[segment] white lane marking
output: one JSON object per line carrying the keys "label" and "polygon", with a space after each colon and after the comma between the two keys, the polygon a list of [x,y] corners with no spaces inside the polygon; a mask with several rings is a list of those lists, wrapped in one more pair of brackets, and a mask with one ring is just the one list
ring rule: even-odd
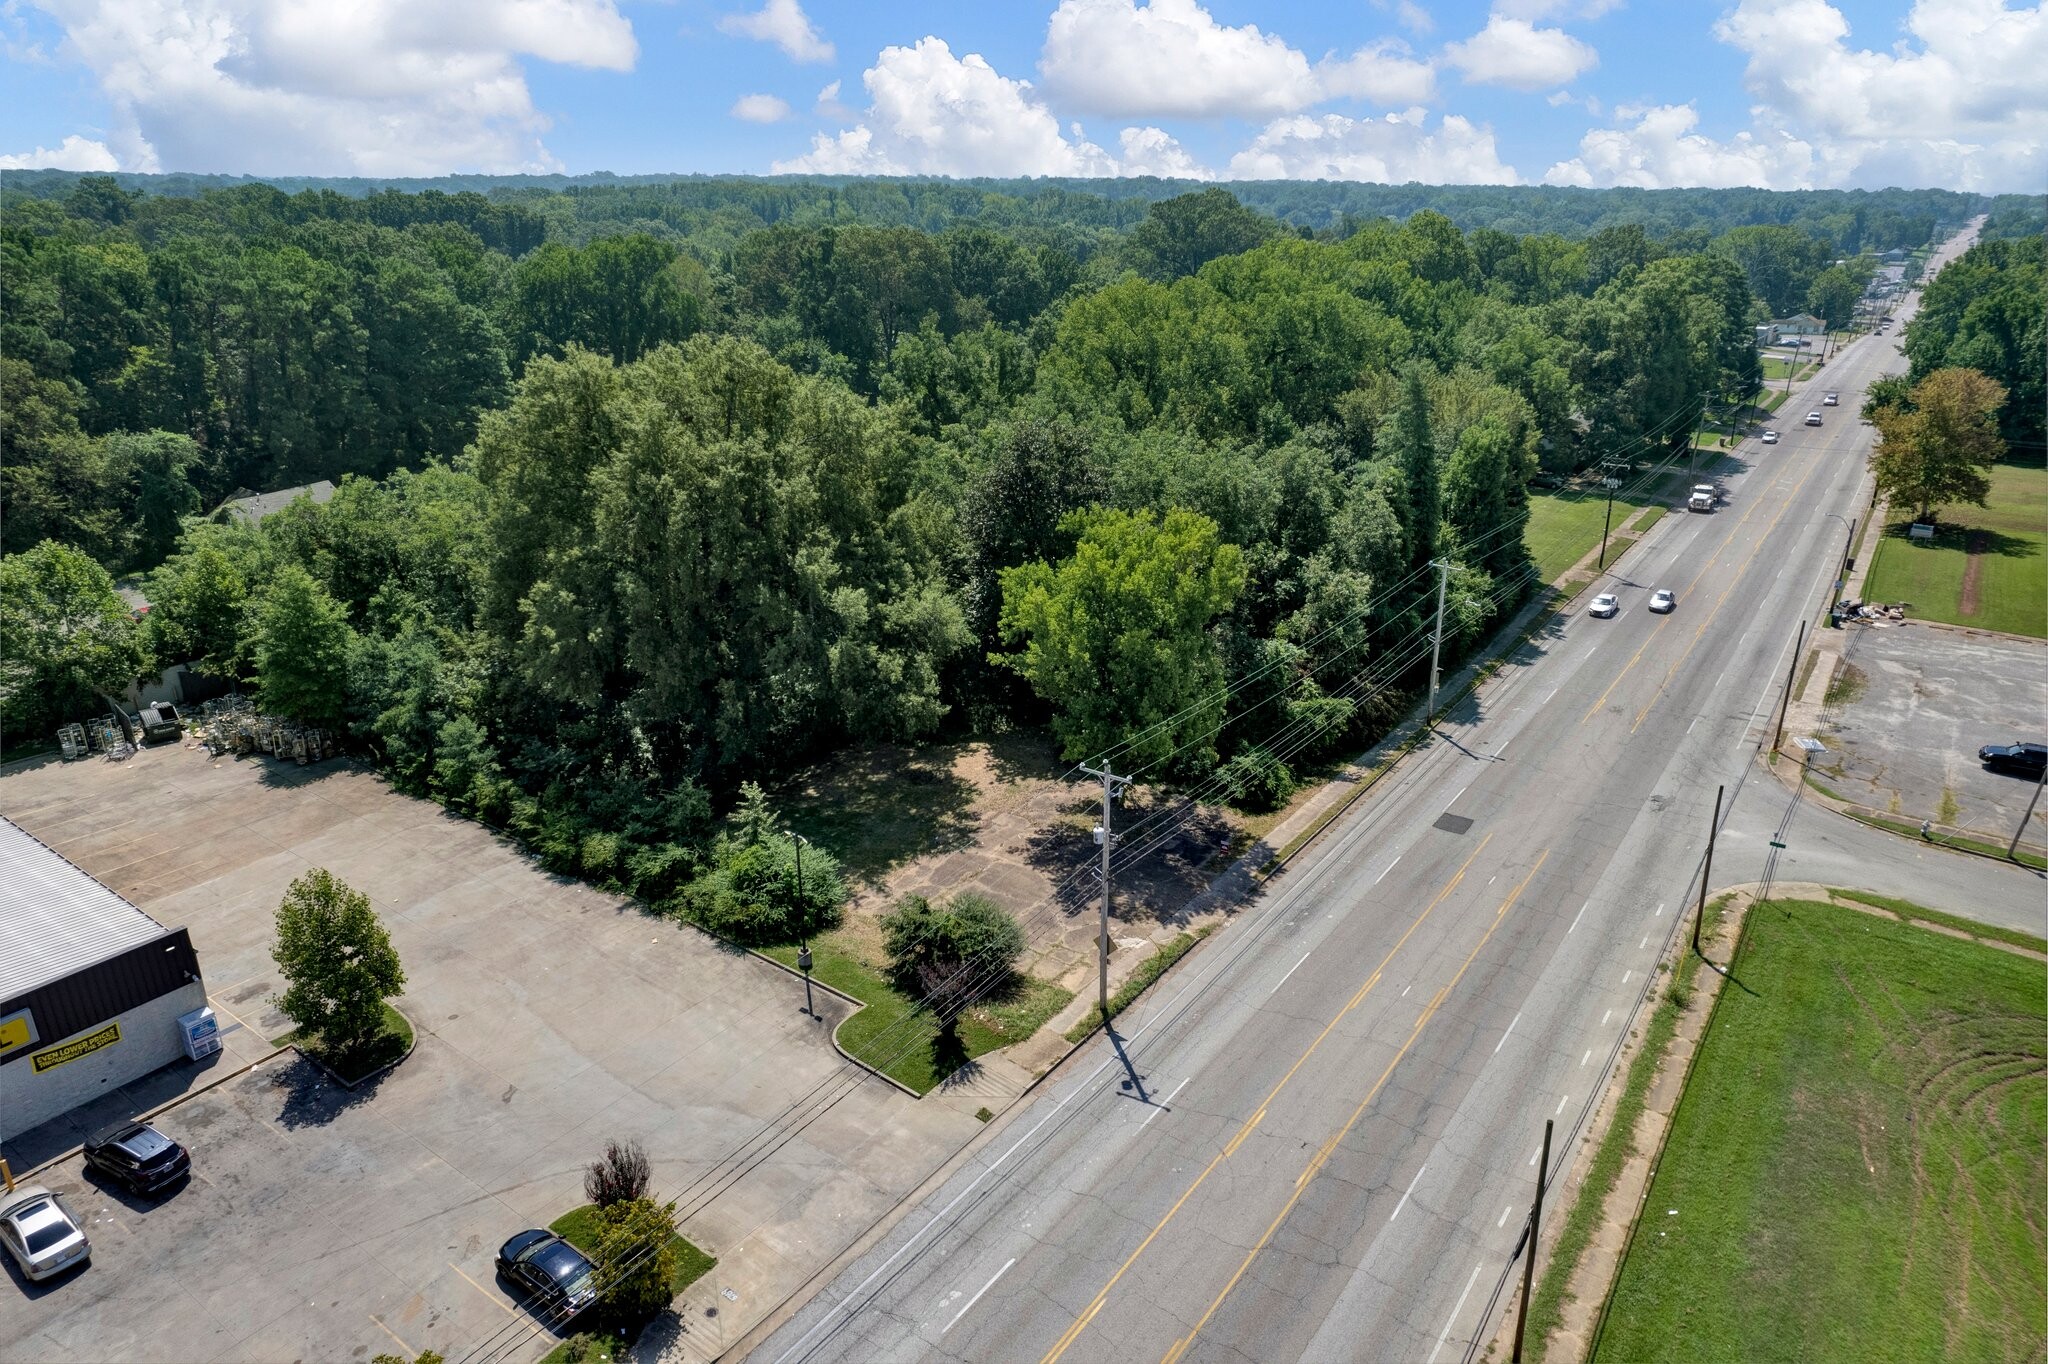
{"label": "white lane marking", "polygon": [[1687,734],[1691,733],[1693,728],[1697,725],[1699,717],[1696,716],[1691,723],[1688,724]]}
{"label": "white lane marking", "polygon": [[1645,935],[1639,944],[1639,950],[1642,950],[1646,948],[1648,939],[1648,935]]}
{"label": "white lane marking", "polygon": [[1560,687],[1553,687],[1550,693],[1546,695],[1544,704],[1548,704],[1551,699],[1555,696]]}
{"label": "white lane marking", "polygon": [[1496,1046],[1495,1052],[1496,1056],[1519,1021],[1520,1013],[1518,1012],[1505,1031]]}
{"label": "white lane marking", "polygon": [[1567,931],[1569,933],[1576,928],[1577,924],[1581,919],[1586,908],[1590,905],[1590,900],[1583,905],[1581,909],[1575,917]]}
{"label": "white lane marking", "polygon": [[1419,1169],[1391,1215],[1389,1219],[1390,1223],[1397,1218],[1399,1213],[1405,1205],[1426,1168],[1426,1164]]}
{"label": "white lane marking", "polygon": [[1569,1100],[1568,1094],[1561,1097],[1559,1104],[1554,1113],[1554,1117],[1561,1114]]}
{"label": "white lane marking", "polygon": [[1505,752],[1508,746],[1512,741],[1512,735],[1509,740],[1502,743],[1500,747],[1494,752],[1493,757],[1498,760]]}
{"label": "white lane marking", "polygon": [[1306,952],[1272,988],[1269,994],[1277,993],[1278,989],[1307,961],[1313,950]]}
{"label": "white lane marking", "polygon": [[1628,983],[1632,976],[1632,970],[1625,971],[1622,983],[1624,986]]}
{"label": "white lane marking", "polygon": [[1653,914],[1653,917],[1660,917],[1663,910],[1666,906],[1664,902],[1660,902]]}
{"label": "white lane marking", "polygon": [[1541,1146],[1539,1145],[1533,1152],[1527,1164],[1530,1166],[1534,1166],[1541,1154]]}
{"label": "white lane marking", "polygon": [[1475,1265],[1474,1270],[1450,1317],[1438,1339],[1430,1357],[1430,1364],[1434,1364],[1435,1358],[1441,1351],[1450,1331],[1484,1265]]}
{"label": "white lane marking", "polygon": [[1469,783],[1455,794],[1447,804],[1446,811],[1453,807],[1469,788]]}
{"label": "white lane marking", "polygon": [[1140,1124],[1141,1128],[1158,1116],[1160,1112],[1165,1110],[1190,1081],[1192,1077],[1187,1077],[1178,1086],[1154,1107],[1153,1111]]}
{"label": "white lane marking", "polygon": [[1600,1026],[1604,1028],[1611,1017],[1613,1010],[1609,1008],[1603,1015]]}
{"label": "white lane marking", "polygon": [[1400,997],[1406,997],[1406,996],[1412,988],[1412,981],[1409,985],[1404,987]]}
{"label": "white lane marking", "polygon": [[1582,662],[1592,657],[1597,650],[1597,645],[1588,648],[1589,649],[1582,658]]}
{"label": "white lane marking", "polygon": [[1374,885],[1377,885],[1393,868],[1401,859],[1401,855],[1397,855],[1395,859],[1391,862],[1386,867],[1375,880]]}
{"label": "white lane marking", "polygon": [[1497,1224],[1497,1228],[1503,1227],[1508,1216],[1512,1212],[1513,1205],[1511,1204],[1504,1208],[1503,1212]]}
{"label": "white lane marking", "polygon": [[942,1336],[949,1331],[1002,1276],[1017,1262],[1014,1256],[1003,1265],[989,1281],[978,1291],[968,1301],[941,1332]]}
{"label": "white lane marking", "polygon": [[1495,875],[1489,878],[1487,885],[1490,887],[1497,878],[1497,872]]}

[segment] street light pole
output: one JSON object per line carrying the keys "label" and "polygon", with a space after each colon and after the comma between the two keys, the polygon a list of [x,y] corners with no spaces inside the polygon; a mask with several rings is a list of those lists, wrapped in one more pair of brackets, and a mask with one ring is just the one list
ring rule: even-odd
{"label": "street light pole", "polygon": [[798,965],[803,974],[806,990],[805,1014],[816,1021],[818,1017],[815,1011],[811,973],[813,965],[810,937],[811,918],[808,903],[804,896],[801,859],[801,849],[808,842],[803,836],[792,831],[798,905],[804,928],[798,956]]}

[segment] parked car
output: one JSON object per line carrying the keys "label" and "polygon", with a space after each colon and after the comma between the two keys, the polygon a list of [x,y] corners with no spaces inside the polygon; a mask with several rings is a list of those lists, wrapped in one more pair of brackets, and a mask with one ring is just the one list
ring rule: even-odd
{"label": "parked car", "polygon": [[548,1312],[558,1325],[574,1318],[593,1305],[597,1297],[595,1267],[579,1250],[555,1233],[532,1228],[514,1235],[499,1251],[496,1262],[498,1272],[520,1286],[536,1309]]}
{"label": "parked car", "polygon": [[1839,405],[1839,395],[1835,392],[1829,392],[1824,395],[1823,402],[1823,406],[1835,406]]}
{"label": "parked car", "polygon": [[0,1196],[0,1240],[28,1280],[40,1282],[72,1268],[84,1266],[90,1259],[90,1241],[54,1192],[39,1184],[18,1186],[12,1194]]}
{"label": "parked car", "polygon": [[1823,415],[1819,410],[1809,411],[1803,423],[1808,426],[1819,426],[1823,424]]}
{"label": "parked car", "polygon": [[1598,618],[1611,618],[1618,614],[1618,597],[1611,593],[1604,593],[1596,596],[1588,608],[1588,615]]}
{"label": "parked car", "polygon": [[1675,595],[1669,590],[1659,589],[1654,592],[1649,601],[1648,608],[1651,612],[1662,614],[1672,612],[1675,608]]}
{"label": "parked car", "polygon": [[2037,743],[2021,743],[2006,745],[1986,745],[1979,749],[1979,761],[1987,768],[2040,780],[2048,764],[2048,745]]}
{"label": "parked car", "polygon": [[179,739],[182,735],[182,719],[174,705],[168,702],[160,702],[143,707],[139,717],[144,741],[148,743]]}
{"label": "parked car", "polygon": [[1778,432],[1771,429],[1767,429],[1762,434],[1760,438],[1762,444],[1770,445],[1778,443],[1780,438]]}
{"label": "parked car", "polygon": [[190,1174],[190,1156],[183,1147],[146,1122],[130,1121],[110,1126],[87,1140],[82,1149],[87,1166],[139,1195],[154,1194]]}

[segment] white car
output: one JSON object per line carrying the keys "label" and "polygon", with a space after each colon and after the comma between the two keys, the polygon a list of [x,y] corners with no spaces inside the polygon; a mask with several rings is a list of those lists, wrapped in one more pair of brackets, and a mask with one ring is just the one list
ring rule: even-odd
{"label": "white car", "polygon": [[1839,405],[1839,395],[1835,392],[1829,392],[1825,394],[1823,401],[1824,406],[1835,406]]}
{"label": "white car", "polygon": [[1619,608],[1618,597],[1611,593],[1604,593],[1596,596],[1588,608],[1588,615],[1598,618],[1610,618],[1616,616]]}
{"label": "white car", "polygon": [[1673,612],[1675,606],[1675,597],[1671,591],[1661,589],[1654,592],[1648,604],[1648,608],[1651,612],[1661,614]]}
{"label": "white car", "polygon": [[52,1191],[42,1185],[24,1185],[4,1197],[4,1205],[0,1205],[0,1241],[30,1281],[42,1281],[90,1260],[90,1245],[83,1231]]}
{"label": "white car", "polygon": [[1760,440],[1762,444],[1770,445],[1778,443],[1780,438],[1778,432],[1774,430],[1765,430],[1761,435]]}
{"label": "white car", "polygon": [[1821,426],[1823,423],[1823,415],[1819,410],[1809,411],[1805,419],[1805,425],[1810,426]]}

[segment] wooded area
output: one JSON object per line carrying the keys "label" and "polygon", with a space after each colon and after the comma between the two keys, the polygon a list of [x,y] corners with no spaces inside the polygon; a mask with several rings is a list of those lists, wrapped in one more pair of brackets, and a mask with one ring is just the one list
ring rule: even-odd
{"label": "wooded area", "polygon": [[[0,370],[6,734],[34,739],[141,670],[188,662],[255,687],[284,714],[349,730],[403,785],[517,830],[556,865],[661,900],[730,872],[712,823],[741,787],[848,743],[1049,724],[1071,759],[1117,749],[1149,779],[1202,779],[1222,768],[1240,799],[1272,799],[1298,765],[1377,734],[1415,675],[1439,557],[1453,561],[1446,659],[1458,657],[1536,587],[1523,537],[1529,481],[1682,444],[1707,401],[1756,390],[1754,323],[1862,290],[1876,251],[1915,247],[1985,204],[1947,192],[1574,191],[1279,184],[1179,192],[1162,182],[679,181],[574,185],[535,180],[411,192],[154,180],[10,175],[0,240]],[[323,479],[340,488],[254,523],[206,514],[232,494]],[[133,629],[110,588],[113,573],[138,573],[152,608]],[[1974,303],[1949,350],[1990,344]],[[1355,685],[1370,665],[1393,685]]]}

